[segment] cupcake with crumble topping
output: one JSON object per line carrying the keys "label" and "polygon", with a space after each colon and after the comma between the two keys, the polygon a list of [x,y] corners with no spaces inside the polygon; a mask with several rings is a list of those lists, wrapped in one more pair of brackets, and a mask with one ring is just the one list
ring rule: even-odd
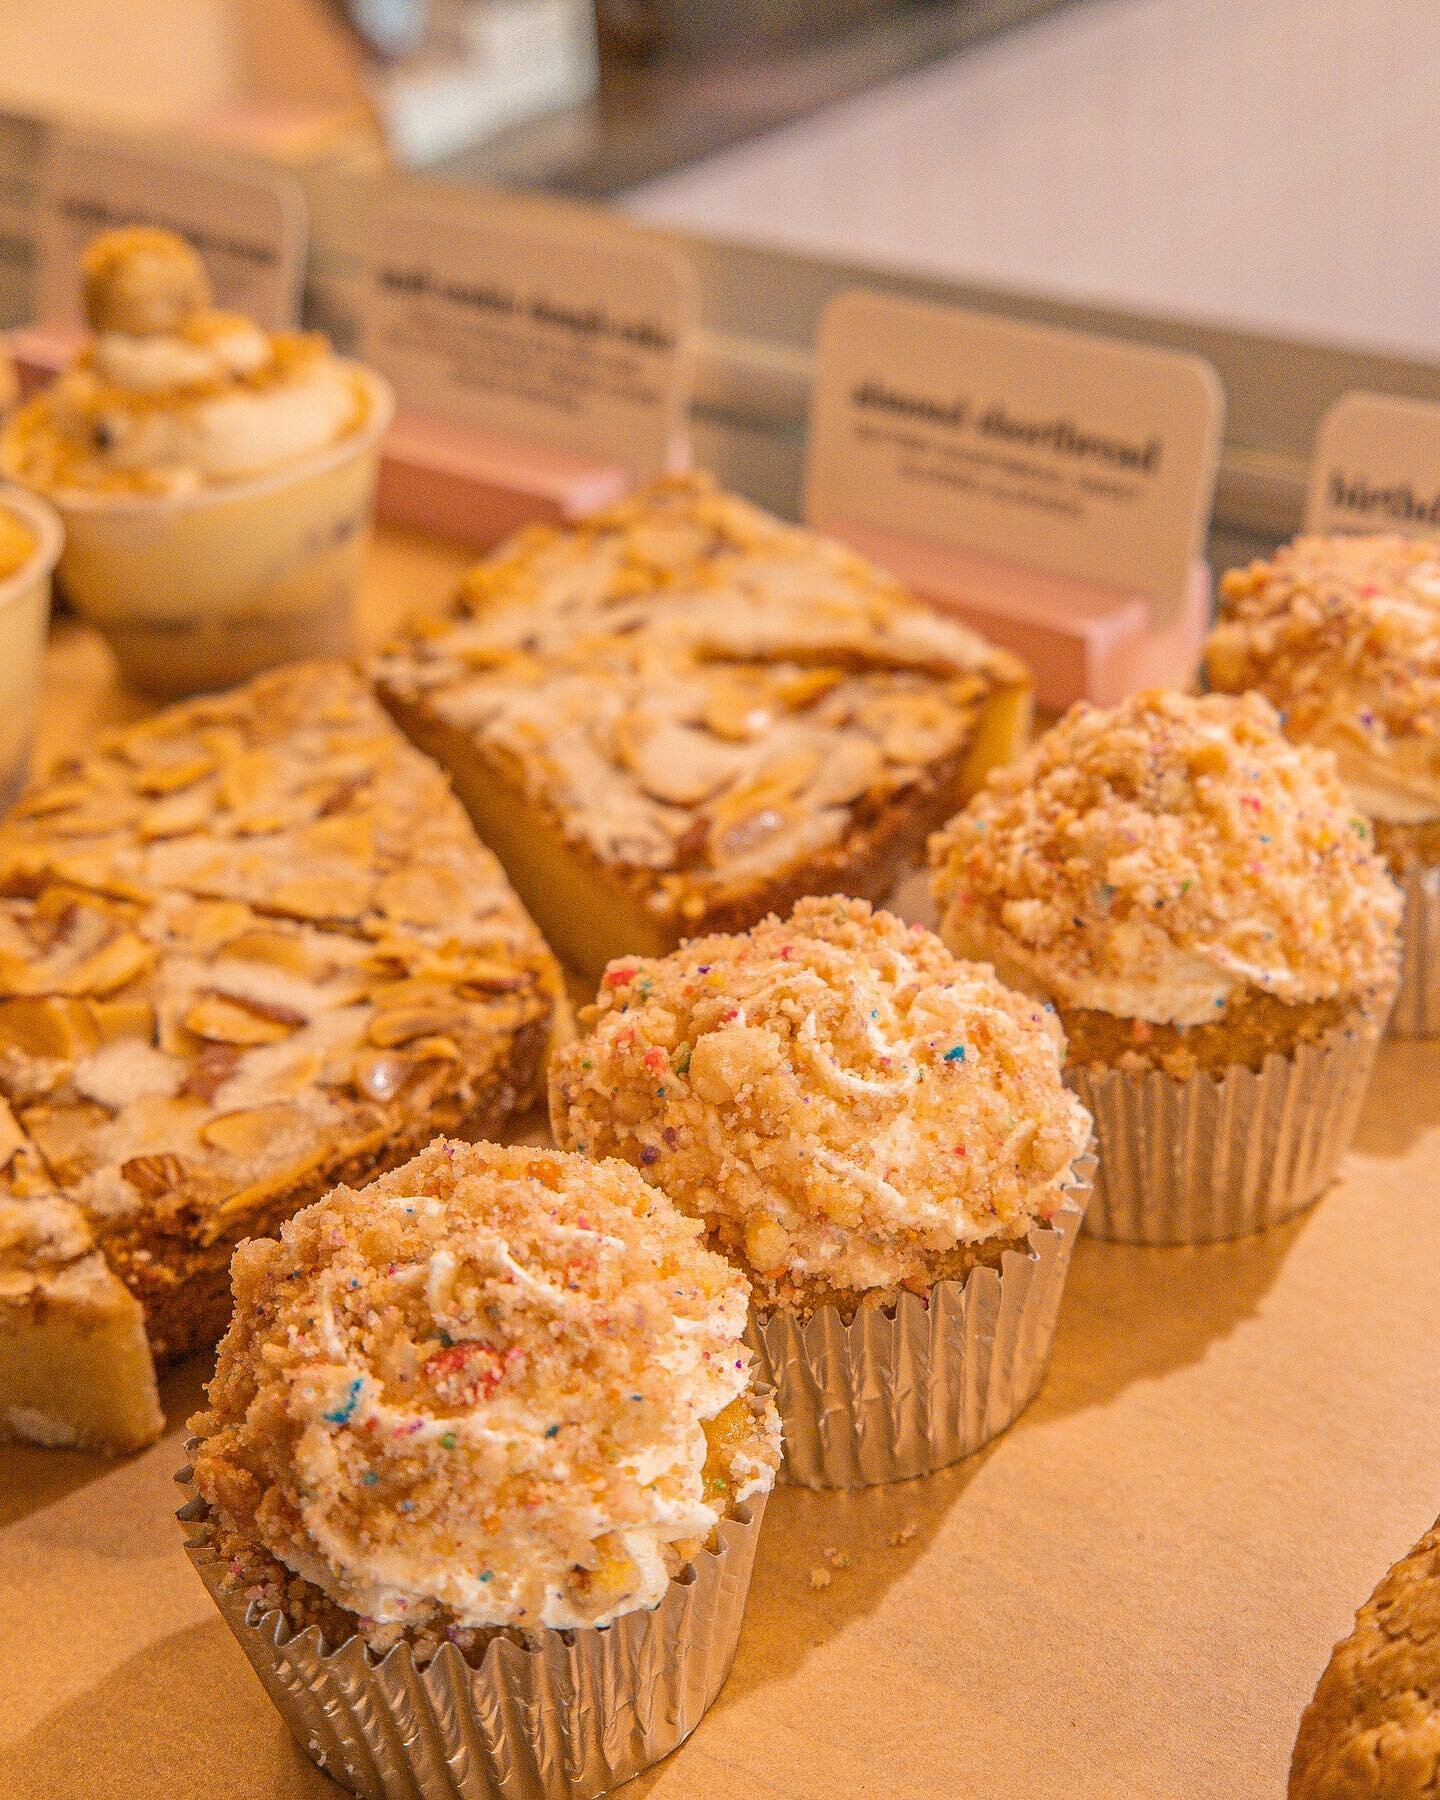
{"label": "cupcake with crumble topping", "polygon": [[197,1568],[300,1743],[341,1782],[365,1792],[598,1795],[666,1754],[692,1730],[731,1666],[763,1508],[780,1456],[775,1405],[757,1390],[742,1335],[748,1302],[743,1278],[701,1242],[701,1230],[628,1167],[539,1150],[440,1142],[360,1192],[341,1187],[267,1238],[241,1245],[234,1260],[235,1313],[191,1445],[190,1551]]}
{"label": "cupcake with crumble topping", "polygon": [[787,919],[772,916],[746,933],[698,937],[666,957],[612,962],[578,1036],[551,1064],[551,1130],[565,1148],[630,1161],[705,1229],[754,1289],[751,1341],[781,1403],[789,1478],[810,1486],[852,1486],[922,1474],[975,1450],[1017,1416],[1040,1384],[1085,1191],[1076,1167],[1089,1145],[1090,1119],[1061,1081],[1062,1039],[1054,1013],[1004,988],[989,970],[957,961],[934,936],[854,899],[804,899]]}
{"label": "cupcake with crumble topping", "polygon": [[1152,690],[1109,710],[1080,703],[1018,763],[998,773],[932,844],[942,935],[956,954],[989,960],[1004,979],[1055,1006],[1066,1031],[1069,1078],[1096,1117],[1100,1165],[1087,1226],[1099,1235],[1144,1242],[1194,1242],[1243,1235],[1299,1211],[1326,1187],[1352,1132],[1395,985],[1400,897],[1374,850],[1369,826],[1348,801],[1329,754],[1287,743],[1273,709],[1259,695],[1199,697]]}
{"label": "cupcake with crumble topping", "polygon": [[1206,645],[1205,669],[1212,690],[1260,692],[1280,710],[1287,737],[1334,751],[1341,779],[1356,809],[1372,822],[1377,847],[1406,896],[1402,978],[1389,1029],[1403,1036],[1440,1036],[1440,546],[1432,539],[1368,535],[1297,538],[1270,558],[1228,573],[1222,581],[1220,618]]}

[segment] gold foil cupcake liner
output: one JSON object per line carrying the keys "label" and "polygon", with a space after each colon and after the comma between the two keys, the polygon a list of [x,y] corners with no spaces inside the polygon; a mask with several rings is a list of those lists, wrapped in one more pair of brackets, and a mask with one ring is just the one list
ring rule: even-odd
{"label": "gold foil cupcake liner", "polygon": [[783,1480],[811,1488],[852,1488],[924,1476],[974,1453],[1012,1423],[1038,1391],[1046,1370],[1065,1278],[1084,1210],[1093,1156],[1078,1167],[1076,1181],[1050,1224],[1031,1227],[1026,1250],[1006,1250],[999,1268],[979,1265],[963,1280],[938,1281],[925,1298],[905,1292],[894,1306],[863,1308],[847,1320],[836,1307],[819,1306],[807,1317],[781,1308],[752,1313],[745,1338],[758,1359],[757,1380],[774,1387],[784,1432]]}
{"label": "gold foil cupcake liner", "polygon": [[[716,1549],[701,1550],[653,1611],[628,1613],[607,1627],[548,1632],[539,1648],[498,1637],[472,1668],[452,1643],[421,1667],[404,1641],[380,1658],[356,1636],[328,1649],[317,1627],[294,1631],[285,1616],[224,1587],[225,1561],[203,1541],[187,1535],[186,1552],[298,1744],[317,1765],[350,1792],[375,1800],[580,1800],[608,1792],[667,1755],[689,1736],[721,1689],[733,1662],[767,1495],[761,1494],[718,1525]],[[176,1515],[187,1526],[204,1517],[205,1503],[195,1496]],[[176,1479],[189,1486],[188,1467]]]}
{"label": "gold foil cupcake liner", "polygon": [[1440,867],[1414,870],[1399,880],[1406,901],[1401,931],[1401,967],[1400,986],[1389,1024],[1390,1035],[1406,1038],[1440,1036]]}
{"label": "gold foil cupcake liner", "polygon": [[1100,1166],[1085,1221],[1086,1232],[1101,1239],[1151,1245],[1201,1244],[1246,1236],[1289,1218],[1312,1204],[1330,1183],[1354,1133],[1385,1022],[1384,1005],[1288,1056],[1268,1055],[1259,1070],[1238,1066],[1218,1076],[1202,1072],[1182,1081],[1156,1070],[1072,1068],[1066,1078],[1094,1118]]}

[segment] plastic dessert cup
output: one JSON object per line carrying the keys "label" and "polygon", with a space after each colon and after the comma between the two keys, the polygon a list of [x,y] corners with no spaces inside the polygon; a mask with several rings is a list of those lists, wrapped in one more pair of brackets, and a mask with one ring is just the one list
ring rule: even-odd
{"label": "plastic dessert cup", "polygon": [[57,575],[65,596],[78,613],[104,633],[127,680],[165,699],[234,684],[268,667],[285,662],[346,655],[352,647],[354,602],[373,509],[380,444],[394,411],[393,391],[379,375],[351,366],[368,391],[370,409],[363,425],[324,451],[252,480],[179,496],[111,495],[68,489],[50,497],[64,522],[66,543]]}
{"label": "plastic dessert cup", "polygon": [[5,484],[0,487],[0,504],[26,525],[36,538],[35,548],[20,568],[0,583],[0,813],[10,806],[26,777],[38,717],[42,667],[54,569],[62,554],[63,531],[55,511],[40,498]]}

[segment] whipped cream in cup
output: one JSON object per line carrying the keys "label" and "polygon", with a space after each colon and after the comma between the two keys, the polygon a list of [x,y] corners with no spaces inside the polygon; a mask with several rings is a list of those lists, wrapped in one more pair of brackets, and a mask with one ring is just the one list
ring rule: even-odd
{"label": "whipped cream in cup", "polygon": [[8,806],[23,785],[38,720],[42,667],[50,605],[52,576],[62,548],[63,532],[59,518],[45,502],[19,489],[0,486],[0,812]]}
{"label": "whipped cream in cup", "polygon": [[343,654],[351,648],[353,605],[373,508],[380,440],[393,414],[393,395],[381,376],[334,353],[318,335],[266,332],[245,318],[214,310],[202,267],[186,245],[168,234],[136,230],[103,235],[85,257],[86,301],[94,339],[51,388],[21,409],[0,434],[0,470],[51,500],[65,522],[66,542],[57,578],[75,610],[105,633],[127,679],[151,693],[171,697],[231,684],[278,662]]}

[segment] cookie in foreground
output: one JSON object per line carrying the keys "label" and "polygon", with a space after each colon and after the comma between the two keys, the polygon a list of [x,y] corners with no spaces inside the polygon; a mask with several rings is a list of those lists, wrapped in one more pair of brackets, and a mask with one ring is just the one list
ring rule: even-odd
{"label": "cookie in foreground", "polygon": [[1394,1566],[1359,1611],[1351,1636],[1337,1644],[1300,1723],[1290,1771],[1289,1800],[1412,1800],[1434,1794],[1440,1769],[1440,1526],[1440,1521]]}
{"label": "cookie in foreground", "polygon": [[1069,1076],[1097,1120],[1100,1166],[1086,1226],[1100,1235],[1159,1243],[1238,1237],[1300,1210],[1326,1186],[1351,1134],[1395,985],[1400,897],[1325,752],[1287,743],[1273,709],[1258,695],[1197,697],[1155,690],[1108,709],[1079,704],[1013,768],[997,772],[931,846],[943,938],[957,954],[990,960],[1004,980],[1056,1004],[1066,1033]]}
{"label": "cookie in foreground", "polygon": [[926,834],[950,815],[989,769],[1017,752],[1029,727],[1030,683],[1022,664],[921,604],[895,581],[838,544],[781,522],[698,476],[668,478],[570,529],[530,528],[473,571],[449,615],[421,623],[377,660],[378,690],[411,737],[449,770],[474,819],[559,955],[594,978],[619,953],[665,954],[687,935],[743,928],[811,893],[842,891],[879,901],[921,856]]}
{"label": "cookie in foreground", "polygon": [[748,1302],[743,1277],[701,1243],[701,1230],[628,1167],[549,1151],[441,1141],[359,1193],[342,1187],[234,1256],[235,1312],[191,1447],[193,1499],[182,1512],[195,1565],[302,1746],[356,1792],[471,1796],[602,1793],[669,1752],[690,1732],[723,1682],[735,1650],[759,1525],[780,1453],[774,1404],[757,1392],[742,1335]]}
{"label": "cookie in foreground", "polygon": [[1440,555],[1432,538],[1383,535],[1301,538],[1281,548],[1272,559],[1229,572],[1222,581],[1220,617],[1206,647],[1206,674],[1213,689],[1257,689],[1278,708],[1291,739],[1331,749],[1356,809],[1372,821],[1376,844],[1406,896],[1401,983],[1390,1023],[1391,1032],[1407,1036],[1440,1035],[1440,743],[1433,726],[1440,709]]}
{"label": "cookie in foreground", "polygon": [[1062,1037],[1052,1011],[1001,986],[988,969],[957,961],[934,936],[854,899],[804,899],[787,919],[770,917],[747,933],[696,938],[664,959],[620,959],[610,966],[578,1039],[557,1054],[551,1069],[551,1127],[562,1146],[596,1156],[622,1156],[696,1218],[752,1282],[756,1309],[750,1335],[780,1395],[790,1479],[843,1487],[916,1475],[967,1455],[1011,1422],[1040,1385],[1083,1197],[1074,1167],[1089,1145],[1090,1118],[1061,1082]]}
{"label": "cookie in foreground", "polygon": [[0,833],[0,1180],[7,1275],[0,1292],[0,1431],[52,1442],[128,1449],[160,1428],[152,1368],[216,1341],[229,1318],[228,1262],[236,1241],[274,1226],[341,1179],[364,1180],[410,1155],[438,1130],[498,1132],[537,1097],[562,992],[555,964],[438,771],[406,744],[350,671],[320,664],[278,672],[234,693],[191,703],[105,738],[94,751],[30,790]]}

